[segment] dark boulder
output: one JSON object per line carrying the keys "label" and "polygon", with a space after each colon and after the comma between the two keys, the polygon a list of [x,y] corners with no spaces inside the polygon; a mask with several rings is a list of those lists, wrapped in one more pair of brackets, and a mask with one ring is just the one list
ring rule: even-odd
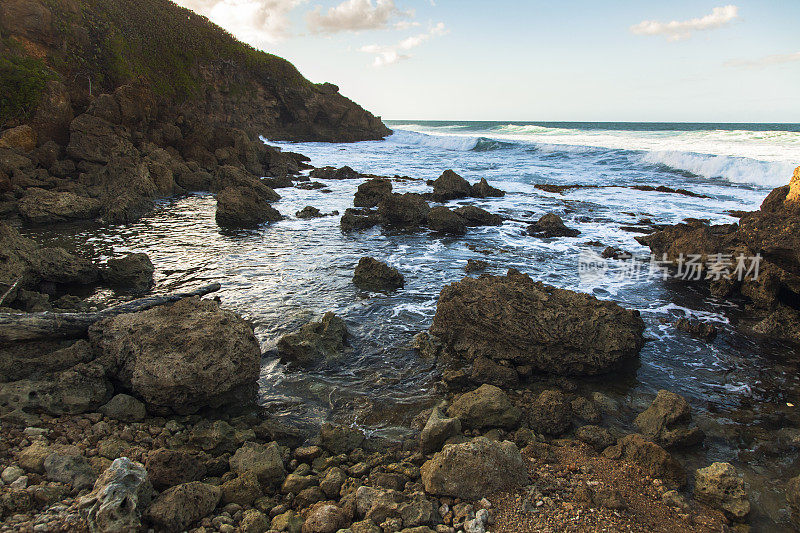
{"label": "dark boulder", "polygon": [[502,219],[499,215],[493,214],[481,208],[474,206],[465,206],[454,209],[454,212],[458,215],[463,218],[467,226],[498,226],[502,224]]}
{"label": "dark boulder", "polygon": [[381,218],[383,224],[400,228],[411,229],[426,225],[428,215],[430,208],[422,195],[411,193],[392,193],[381,200],[378,206],[378,212]]}
{"label": "dark boulder", "polygon": [[295,216],[298,218],[303,219],[320,218],[325,216],[318,208],[311,206],[306,206],[301,210],[296,212]]}
{"label": "dark boulder", "polygon": [[469,197],[472,191],[469,182],[452,170],[445,170],[442,175],[431,183],[433,187],[433,198],[437,201],[445,201],[449,200]]}
{"label": "dark boulder", "polygon": [[147,254],[141,253],[134,253],[120,258],[108,260],[106,267],[101,273],[103,280],[109,285],[134,293],[145,293],[153,286],[153,279],[154,267]]}
{"label": "dark boulder", "polygon": [[338,168],[327,166],[314,169],[309,174],[310,178],[315,179],[341,180],[352,179],[359,179],[364,176],[347,165],[337,169]]}
{"label": "dark boulder", "polygon": [[568,237],[575,237],[580,235],[580,231],[567,227],[559,216],[553,213],[549,213],[541,217],[536,223],[529,225],[527,231],[529,235],[541,238]]}
{"label": "dark boulder", "polygon": [[281,220],[282,216],[276,209],[271,206],[266,198],[251,189],[243,187],[228,187],[221,191],[217,195],[216,221],[220,226],[235,227],[254,227],[266,222],[273,222]]}
{"label": "dark boulder", "polygon": [[377,206],[381,200],[392,192],[392,184],[388,179],[380,178],[374,178],[360,184],[354,197],[354,207],[365,207],[369,208]]}
{"label": "dark boulder", "polygon": [[471,186],[471,196],[478,198],[501,197],[505,196],[505,192],[489,185],[485,178],[481,178],[479,182]]}
{"label": "dark boulder", "polygon": [[430,209],[428,213],[427,220],[428,227],[435,232],[452,235],[464,235],[466,232],[466,225],[463,218],[458,215],[445,206],[437,206]]}
{"label": "dark boulder", "polygon": [[400,288],[404,285],[404,277],[397,269],[389,266],[385,263],[369,257],[363,257],[359,261],[354,273],[353,281],[356,286],[362,289],[370,291],[391,291]]}
{"label": "dark boulder", "polygon": [[572,414],[570,405],[562,393],[556,390],[547,390],[542,392],[539,396],[527,410],[527,417],[529,427],[539,433],[551,435],[559,435],[565,432],[570,428],[572,421]]}
{"label": "dark boulder", "polygon": [[337,358],[341,356],[346,345],[348,333],[344,321],[332,312],[327,312],[321,319],[309,322],[296,331],[280,338],[277,345],[278,353],[282,359],[305,365]]}
{"label": "dark boulder", "polygon": [[99,215],[103,207],[99,200],[82,196],[69,192],[59,192],[37,188],[28,188],[18,204],[18,210],[23,219],[34,224],[48,224],[73,220],[92,219]]}
{"label": "dark boulder", "polygon": [[365,208],[359,209],[347,208],[340,221],[341,231],[346,232],[368,229],[381,223],[381,218],[377,211],[372,210]]}
{"label": "dark boulder", "polygon": [[700,442],[704,436],[702,431],[695,427],[688,427],[691,420],[691,408],[686,400],[679,395],[666,390],[660,390],[648,409],[637,416],[635,423],[643,435],[657,443],[665,448],[682,447],[694,445]]}

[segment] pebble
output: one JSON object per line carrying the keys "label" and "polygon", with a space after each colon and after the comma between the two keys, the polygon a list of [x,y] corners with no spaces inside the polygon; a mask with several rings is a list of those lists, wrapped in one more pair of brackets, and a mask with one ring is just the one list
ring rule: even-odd
{"label": "pebble", "polygon": [[16,465],[12,465],[5,468],[0,475],[0,477],[4,483],[9,484],[13,483],[25,473],[23,469]]}

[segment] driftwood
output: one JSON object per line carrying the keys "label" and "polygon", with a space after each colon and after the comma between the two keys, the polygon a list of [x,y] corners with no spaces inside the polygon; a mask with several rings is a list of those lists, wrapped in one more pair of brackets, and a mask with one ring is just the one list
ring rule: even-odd
{"label": "driftwood", "polygon": [[213,283],[189,292],[158,296],[151,296],[131,301],[96,312],[82,313],[64,313],[48,312],[26,313],[0,313],[0,342],[8,342],[50,338],[74,338],[84,336],[91,325],[100,320],[122,314],[138,312],[193,296],[201,296],[218,291],[221,287],[219,283]]}

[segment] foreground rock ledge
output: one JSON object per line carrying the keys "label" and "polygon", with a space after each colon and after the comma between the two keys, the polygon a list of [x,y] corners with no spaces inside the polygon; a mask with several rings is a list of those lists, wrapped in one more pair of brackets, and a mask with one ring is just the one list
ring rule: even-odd
{"label": "foreground rock ledge", "polygon": [[565,374],[598,374],[609,370],[623,359],[636,355],[643,345],[644,324],[637,311],[627,310],[612,302],[602,301],[592,296],[546,285],[510,268],[506,276],[484,275],[477,279],[467,278],[447,286],[441,292],[436,313],[430,333],[442,340],[445,352],[472,361],[481,356],[496,360],[506,360],[518,365],[529,365],[538,371]]}

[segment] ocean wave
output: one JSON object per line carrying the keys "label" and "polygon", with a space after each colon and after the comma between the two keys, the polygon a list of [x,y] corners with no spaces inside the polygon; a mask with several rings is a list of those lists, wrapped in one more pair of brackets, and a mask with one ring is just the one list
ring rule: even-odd
{"label": "ocean wave", "polygon": [[520,145],[516,143],[481,137],[477,137],[461,135],[433,135],[417,132],[401,130],[394,130],[394,133],[387,140],[397,144],[417,146],[423,146],[448,150],[459,151],[475,151],[480,152],[515,148]]}
{"label": "ocean wave", "polygon": [[747,183],[767,187],[774,187],[785,185],[791,176],[796,163],[784,161],[761,161],[744,157],[703,154],[689,152],[667,151],[644,152],[642,156],[643,162],[652,164],[683,172],[689,172],[693,175],[708,178],[721,178],[734,183]]}

